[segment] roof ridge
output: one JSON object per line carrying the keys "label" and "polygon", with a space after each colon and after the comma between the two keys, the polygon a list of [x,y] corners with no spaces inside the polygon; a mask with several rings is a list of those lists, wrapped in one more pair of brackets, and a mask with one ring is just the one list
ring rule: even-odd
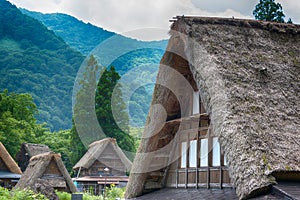
{"label": "roof ridge", "polygon": [[287,33],[296,34],[300,34],[300,25],[298,24],[280,23],[276,22],[259,20],[249,19],[234,18],[234,17],[230,18],[212,17],[190,16],[177,16],[170,20],[170,22],[174,22],[175,23],[183,22],[189,25],[192,25],[193,23],[202,24],[223,25],[228,25],[235,26],[252,28],[256,28],[266,30],[268,30],[272,32]]}

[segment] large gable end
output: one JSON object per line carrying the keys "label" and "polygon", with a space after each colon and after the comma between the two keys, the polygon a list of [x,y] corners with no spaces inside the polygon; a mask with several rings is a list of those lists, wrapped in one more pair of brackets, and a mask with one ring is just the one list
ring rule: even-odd
{"label": "large gable end", "polygon": [[[199,92],[203,103],[211,122],[211,127],[218,138],[222,149],[225,153],[227,162],[232,180],[239,198],[248,198],[269,191],[272,186],[282,180],[298,180],[300,171],[299,160],[300,137],[299,133],[300,127],[300,49],[300,26],[252,20],[194,17],[177,17],[172,25],[171,36],[167,50],[161,62],[160,70],[157,79],[157,83],[168,83],[178,89],[179,79],[174,79],[174,74],[164,72],[165,65],[178,71],[182,70],[187,63]],[[127,197],[132,197],[143,194],[151,170],[140,170],[148,167],[149,154],[163,147],[159,141],[162,138],[166,139],[166,145],[177,136],[163,129],[156,129],[169,123],[170,118],[165,118],[160,110],[150,109],[147,125],[152,125],[144,130],[145,139],[142,139],[137,156],[135,160],[126,193]],[[170,98],[163,86],[155,86],[152,104],[161,104],[169,115],[169,110],[176,110],[179,106],[188,111],[191,104],[184,104],[180,96]],[[177,60],[175,54],[182,55],[184,62]],[[181,111],[180,124],[184,121],[184,116]],[[166,152],[170,158],[172,150],[170,149]],[[176,97],[180,105],[176,105]]]}

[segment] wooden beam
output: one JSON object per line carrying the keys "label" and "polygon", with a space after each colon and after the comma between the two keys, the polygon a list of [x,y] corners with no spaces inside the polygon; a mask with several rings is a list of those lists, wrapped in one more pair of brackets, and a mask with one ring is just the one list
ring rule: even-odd
{"label": "wooden beam", "polygon": [[196,144],[197,148],[196,155],[196,188],[198,188],[199,178],[199,174],[198,170],[200,161],[199,156],[200,147],[199,142],[199,134],[200,134],[198,130],[197,133],[197,137]]}
{"label": "wooden beam", "polygon": [[187,145],[186,152],[186,161],[185,176],[185,188],[187,188],[188,182],[188,176],[189,160],[189,155],[190,145],[189,138],[189,134],[187,134],[186,139],[187,144],[186,147]]}
{"label": "wooden beam", "polygon": [[207,175],[207,188],[210,188],[210,166],[212,166],[212,141],[210,129],[208,131],[207,137],[208,136],[208,160]]}

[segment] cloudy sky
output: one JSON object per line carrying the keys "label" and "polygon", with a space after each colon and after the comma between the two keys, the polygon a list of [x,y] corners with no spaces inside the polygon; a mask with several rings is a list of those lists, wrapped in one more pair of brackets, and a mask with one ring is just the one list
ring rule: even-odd
{"label": "cloudy sky", "polygon": [[[45,13],[52,13],[57,12],[69,14],[85,22],[89,22],[95,25],[111,31],[127,35],[134,35],[135,29],[145,29],[144,34],[150,28],[161,29],[164,33],[168,30],[170,25],[169,21],[173,16],[180,15],[218,16],[224,17],[247,18],[253,18],[252,11],[259,0],[8,0],[18,7],[25,8],[32,11],[37,11]],[[276,0],[283,6],[283,10],[286,15],[286,20],[291,17],[294,23],[300,23],[300,0]],[[162,37],[160,33],[159,37]]]}

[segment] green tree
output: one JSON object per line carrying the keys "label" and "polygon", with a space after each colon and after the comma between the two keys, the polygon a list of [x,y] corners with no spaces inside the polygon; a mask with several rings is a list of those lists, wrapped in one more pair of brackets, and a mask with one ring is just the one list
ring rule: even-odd
{"label": "green tree", "polygon": [[[86,60],[81,72],[82,76],[78,78],[78,81],[76,82],[74,87],[76,91],[74,104],[73,109],[73,125],[71,130],[72,140],[74,139],[75,144],[80,140],[83,145],[87,147],[91,143],[97,140],[103,139],[105,137],[101,135],[99,128],[98,122],[96,118],[95,111],[95,92],[97,83],[96,78],[96,74],[99,68],[98,64],[94,56],[92,55]],[[77,160],[78,158],[73,157],[72,160]],[[80,148],[82,149],[82,145]]]}
{"label": "green tree", "polygon": [[23,94],[9,93],[8,90],[4,90],[0,95],[0,140],[4,145],[12,156],[15,156],[20,147],[23,142],[30,142],[35,143],[39,142],[38,138],[46,132],[45,124],[37,124],[34,116],[37,114],[37,108],[33,101],[31,95],[24,93]]}
{"label": "green tree", "polygon": [[47,145],[53,152],[61,154],[61,157],[68,171],[71,172],[73,165],[71,162],[71,156],[77,152],[72,152],[70,144],[71,139],[71,135],[70,130],[60,130],[62,131],[52,132],[46,132],[41,136],[38,138],[40,143]]}
{"label": "green tree", "polygon": [[282,7],[280,3],[277,3],[273,0],[260,0],[258,4],[256,6],[253,12],[255,19],[269,21],[279,22],[283,23],[284,22],[284,18],[285,16],[283,12]]}
{"label": "green tree", "polygon": [[[97,72],[100,68],[95,57],[92,54],[85,62],[82,72],[82,76],[78,79],[78,83],[75,83],[76,96],[74,104],[74,112],[73,116],[74,120],[73,126],[71,130],[71,149],[79,154],[75,156],[72,156],[71,161],[73,163],[77,162],[81,156],[86,152],[86,147],[93,142],[97,140],[103,139],[106,137],[111,137],[116,139],[119,146],[124,150],[131,152],[135,152],[134,139],[128,134],[129,130],[128,123],[128,116],[126,112],[126,106],[122,99],[121,86],[117,82],[120,78],[119,74],[115,71],[114,66],[107,70],[104,68],[100,71],[102,75],[97,86]],[[118,121],[116,122],[112,113],[112,105],[116,106],[118,112],[116,113]],[[113,89],[115,93],[118,98],[112,98]],[[75,144],[79,144],[78,148]]]}
{"label": "green tree", "polygon": [[287,23],[292,24],[293,24],[292,19],[290,17],[287,22]]}
{"label": "green tree", "polygon": [[86,152],[87,150],[83,143],[82,142],[80,137],[79,136],[74,123],[74,120],[72,120],[72,127],[70,131],[70,152],[72,152],[70,155],[70,162],[73,167]]}
{"label": "green tree", "polygon": [[[101,127],[106,135],[116,139],[119,146],[124,150],[130,152],[135,152],[134,140],[129,134],[129,129],[128,122],[129,124],[128,114],[126,111],[126,106],[122,98],[122,92],[121,85],[117,83],[120,78],[114,67],[110,67],[104,71],[98,83],[96,92],[95,103],[96,115]],[[113,116],[112,107],[113,105],[115,111]],[[112,98],[113,93],[116,98]]]}

